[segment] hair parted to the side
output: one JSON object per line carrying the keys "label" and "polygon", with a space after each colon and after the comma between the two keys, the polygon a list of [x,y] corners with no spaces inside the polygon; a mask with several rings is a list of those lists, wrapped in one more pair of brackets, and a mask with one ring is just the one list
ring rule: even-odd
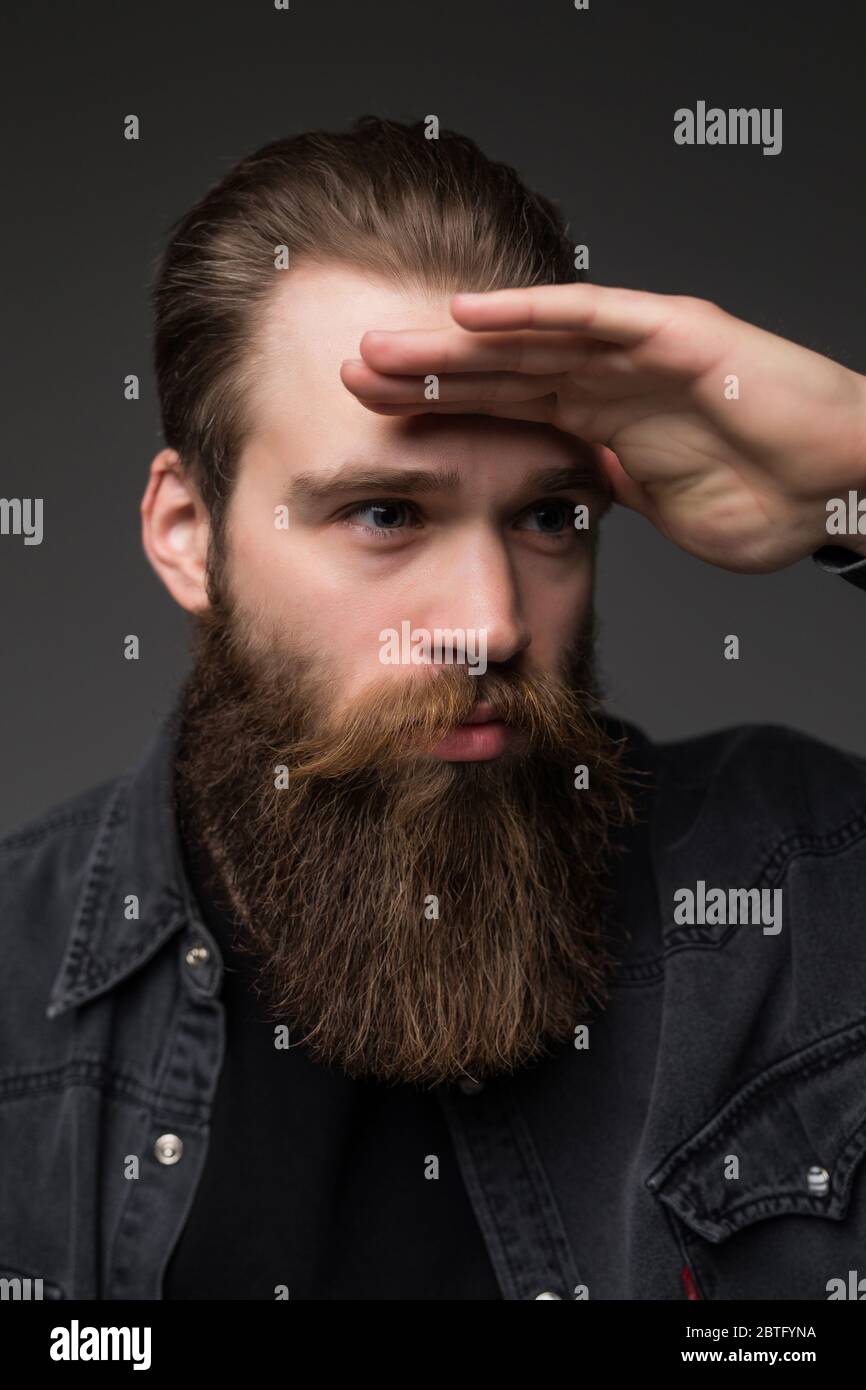
{"label": "hair parted to the side", "polygon": [[[171,225],[168,242],[157,263],[153,289],[154,362],[165,444],[178,452],[187,475],[195,482],[210,513],[214,543],[219,544],[238,457],[253,427],[246,408],[261,364],[257,356],[258,310],[299,260],[347,263],[403,285],[445,293],[582,280],[562,217],[551,201],[527,188],[511,166],[488,159],[469,137],[441,128],[438,139],[426,139],[424,122],[405,123],[363,115],[347,132],[310,131],[270,143],[236,163],[194,206]],[[274,266],[279,246],[288,247],[288,271]]]}

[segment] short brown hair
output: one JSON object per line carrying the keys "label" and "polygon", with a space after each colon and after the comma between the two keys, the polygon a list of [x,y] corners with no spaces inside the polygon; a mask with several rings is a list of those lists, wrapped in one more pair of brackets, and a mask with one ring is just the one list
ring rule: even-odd
{"label": "short brown hair", "polygon": [[444,129],[432,140],[423,121],[408,124],[364,115],[346,132],[311,131],[269,143],[239,162],[169,229],[169,241],[158,261],[153,292],[155,369],[165,443],[179,452],[184,470],[196,483],[210,514],[214,544],[219,545],[238,458],[252,426],[244,411],[259,364],[256,355],[257,310],[277,286],[276,247],[287,246],[289,267],[299,260],[348,263],[401,283],[451,292],[581,280],[565,223],[552,202],[527,188],[511,166],[488,159],[471,138]]}

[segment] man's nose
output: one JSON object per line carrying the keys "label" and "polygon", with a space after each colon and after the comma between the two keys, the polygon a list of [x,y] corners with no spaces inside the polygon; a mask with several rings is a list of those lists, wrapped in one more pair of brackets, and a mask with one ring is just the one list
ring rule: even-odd
{"label": "man's nose", "polygon": [[474,531],[462,538],[442,560],[442,569],[437,572],[435,596],[430,605],[430,625],[444,631],[484,633],[488,663],[504,663],[512,660],[530,645],[531,635],[523,616],[521,595],[517,577],[506,547],[500,538],[488,531]]}

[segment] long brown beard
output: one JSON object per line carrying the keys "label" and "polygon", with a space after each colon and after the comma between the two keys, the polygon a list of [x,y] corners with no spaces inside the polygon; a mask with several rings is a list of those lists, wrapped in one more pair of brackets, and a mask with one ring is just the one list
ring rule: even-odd
{"label": "long brown beard", "polygon": [[[567,1038],[607,1000],[614,964],[604,923],[615,828],[633,816],[628,773],[621,765],[622,747],[604,727],[594,681],[590,628],[569,655],[564,676],[521,676],[503,667],[475,677],[459,666],[430,667],[381,680],[342,717],[331,714],[321,664],[300,647],[288,654],[284,638],[262,643],[218,600],[196,626],[193,669],[184,689],[176,768],[179,814],[188,843],[205,843],[241,930],[235,945],[258,960],[256,986],[271,1014],[318,1061],[341,1066],[349,1075],[428,1085],[513,1070]],[[484,698],[520,733],[520,746],[490,761],[451,763],[424,752]],[[589,787],[575,790],[575,767],[589,769]]]}

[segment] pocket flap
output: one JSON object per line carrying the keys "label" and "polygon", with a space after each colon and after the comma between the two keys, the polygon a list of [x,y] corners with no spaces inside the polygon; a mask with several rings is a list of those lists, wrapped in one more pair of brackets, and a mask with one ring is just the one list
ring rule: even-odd
{"label": "pocket flap", "polygon": [[[691,1229],[713,1243],[721,1242],[745,1225],[780,1214],[794,1213],[840,1220],[847,1211],[854,1173],[866,1150],[866,1021],[824,1038],[766,1068],[740,1088],[714,1116],[681,1145],[646,1179],[646,1186]],[[738,1176],[725,1177],[730,1157],[738,1158]]]}

